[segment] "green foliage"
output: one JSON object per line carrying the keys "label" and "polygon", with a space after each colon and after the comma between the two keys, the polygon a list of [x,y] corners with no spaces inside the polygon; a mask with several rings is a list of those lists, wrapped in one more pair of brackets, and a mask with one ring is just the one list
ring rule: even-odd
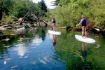
{"label": "green foliage", "polygon": [[41,10],[41,15],[45,15],[45,14],[47,11],[47,7],[44,1],[45,0],[41,0],[41,2],[39,2],[39,3]]}
{"label": "green foliage", "polygon": [[5,14],[8,14],[9,10],[13,5],[13,0],[1,0],[0,3],[0,10],[3,12],[5,12]]}
{"label": "green foliage", "polygon": [[16,0],[14,5],[12,9],[11,10],[10,14],[11,14],[17,17],[24,17],[24,16],[28,14],[26,13],[31,13],[31,12],[35,13],[35,14],[39,12],[39,6],[31,1],[29,0],[18,0],[20,1]]}
{"label": "green foliage", "polygon": [[47,8],[43,0],[39,3],[34,3],[30,0],[0,0],[0,19],[1,21],[2,17],[7,15],[10,16],[14,16],[18,18],[20,17],[24,17],[28,16],[32,14],[35,14],[36,16],[40,16],[38,15],[43,16],[44,13],[44,16],[47,11]]}
{"label": "green foliage", "polygon": [[6,23],[4,24],[8,24],[13,22],[13,17],[11,16],[4,16],[6,17],[2,18],[2,21]]}
{"label": "green foliage", "polygon": [[51,11],[51,14],[55,16],[58,21],[58,23],[60,23],[62,25],[70,25],[74,27],[75,27],[75,25],[79,23],[80,19],[82,14],[86,16],[87,19],[92,16],[94,17],[95,26],[100,27],[100,26],[104,28],[105,26],[105,19],[104,21],[105,15],[104,17],[105,13],[105,8],[104,10],[105,4],[105,0],[99,0],[101,1],[95,0],[59,0],[55,1],[59,4],[57,4],[58,6],[55,10]]}
{"label": "green foliage", "polygon": [[13,6],[13,0],[0,0],[0,21],[2,18],[4,12],[6,15],[10,15],[7,13],[9,13],[9,9]]}

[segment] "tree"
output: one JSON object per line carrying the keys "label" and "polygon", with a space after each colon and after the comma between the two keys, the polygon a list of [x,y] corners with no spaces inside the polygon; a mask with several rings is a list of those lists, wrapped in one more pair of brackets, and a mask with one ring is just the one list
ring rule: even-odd
{"label": "tree", "polygon": [[58,6],[55,10],[51,11],[53,16],[54,14],[57,19],[59,24],[60,23],[63,23],[63,25],[69,25],[74,26],[78,23],[79,23],[80,18],[82,14],[86,16],[87,18],[87,19],[91,16],[95,17],[94,18],[95,26],[98,27],[103,27],[104,29],[105,25],[105,20],[104,22],[105,15],[104,17],[105,13],[104,7],[105,5],[105,0],[99,0],[101,1],[95,0],[56,0],[56,1],[58,5]]}
{"label": "tree", "polygon": [[47,8],[45,4],[44,0],[43,0],[39,3],[34,3],[30,0],[0,0],[0,21],[2,18],[3,14],[5,14],[5,16],[11,16],[19,18],[20,17],[24,17],[31,16],[33,14],[39,17],[39,15],[42,16],[44,16],[47,11]]}
{"label": "tree", "polygon": [[45,0],[41,0],[39,3],[42,13],[41,11],[41,15],[45,15],[45,14],[47,11],[47,7],[44,1]]}
{"label": "tree", "polygon": [[12,8],[13,4],[13,0],[0,0],[0,21],[2,18],[4,12],[6,15],[9,15],[10,8]]}

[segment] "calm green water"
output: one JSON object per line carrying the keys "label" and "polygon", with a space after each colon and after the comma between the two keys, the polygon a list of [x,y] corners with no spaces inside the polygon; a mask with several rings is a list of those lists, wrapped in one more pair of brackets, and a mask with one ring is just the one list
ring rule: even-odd
{"label": "calm green water", "polygon": [[96,42],[95,44],[88,44],[80,42],[75,39],[75,34],[79,34],[81,33],[73,32],[67,33],[64,31],[62,31],[62,35],[56,37],[56,44],[54,47],[53,43],[52,36],[47,34],[47,29],[43,28],[38,28],[37,30],[35,29],[31,29],[27,30],[25,35],[23,36],[17,36],[13,37],[10,41],[6,42],[0,42],[0,70],[44,70],[42,69],[47,70],[105,70],[105,39],[103,36],[99,35],[89,34],[89,37],[93,38],[97,41]]}
{"label": "calm green water", "polygon": [[66,70],[66,68],[64,62],[60,59],[58,55],[56,54],[55,49],[53,45],[52,40],[46,32],[45,30],[47,29],[39,28],[38,30],[34,29],[31,29],[27,30],[26,34],[23,36],[17,36],[10,40],[11,41],[5,42],[0,42],[0,70]]}
{"label": "calm green water", "polygon": [[61,59],[65,62],[67,70],[105,70],[105,38],[100,35],[89,34],[89,38],[90,37],[96,40],[96,43],[94,44],[88,44],[80,42],[75,39],[75,34],[79,34],[81,33],[73,32],[67,33],[63,31],[62,35],[58,38],[57,46],[56,49],[57,51],[56,52],[60,55]]}

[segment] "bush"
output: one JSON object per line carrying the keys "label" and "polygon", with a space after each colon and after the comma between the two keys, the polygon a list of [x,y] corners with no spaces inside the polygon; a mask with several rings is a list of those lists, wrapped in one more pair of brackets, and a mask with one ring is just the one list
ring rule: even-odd
{"label": "bush", "polygon": [[78,24],[80,21],[81,15],[85,15],[87,19],[92,16],[94,17],[95,26],[98,27],[105,28],[105,19],[104,21],[105,16],[105,12],[104,8],[105,4],[105,0],[96,1],[94,0],[60,0],[58,6],[55,10],[51,11],[51,14],[55,16],[57,20],[58,24],[59,22],[60,24],[66,26],[64,25],[68,25],[74,27],[75,27],[77,23]]}
{"label": "bush", "polygon": [[2,22],[6,23],[4,24],[9,24],[13,22],[13,20],[14,20],[12,16],[4,16],[6,17],[2,18]]}

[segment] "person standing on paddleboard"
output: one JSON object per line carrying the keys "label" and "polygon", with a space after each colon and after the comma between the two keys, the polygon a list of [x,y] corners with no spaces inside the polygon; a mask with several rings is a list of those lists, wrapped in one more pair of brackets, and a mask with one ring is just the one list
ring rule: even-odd
{"label": "person standing on paddleboard", "polygon": [[[52,18],[51,23],[51,29],[55,31],[56,29],[56,19],[54,18]],[[56,43],[56,35],[53,35],[53,44],[55,47]]]}
{"label": "person standing on paddleboard", "polygon": [[52,18],[51,22],[51,26],[52,30],[55,30],[56,26],[56,22],[55,18]]}
{"label": "person standing on paddleboard", "polygon": [[83,14],[81,20],[79,24],[83,25],[82,26],[82,36],[86,36],[87,31],[86,33],[86,31],[87,21],[84,15]]}

